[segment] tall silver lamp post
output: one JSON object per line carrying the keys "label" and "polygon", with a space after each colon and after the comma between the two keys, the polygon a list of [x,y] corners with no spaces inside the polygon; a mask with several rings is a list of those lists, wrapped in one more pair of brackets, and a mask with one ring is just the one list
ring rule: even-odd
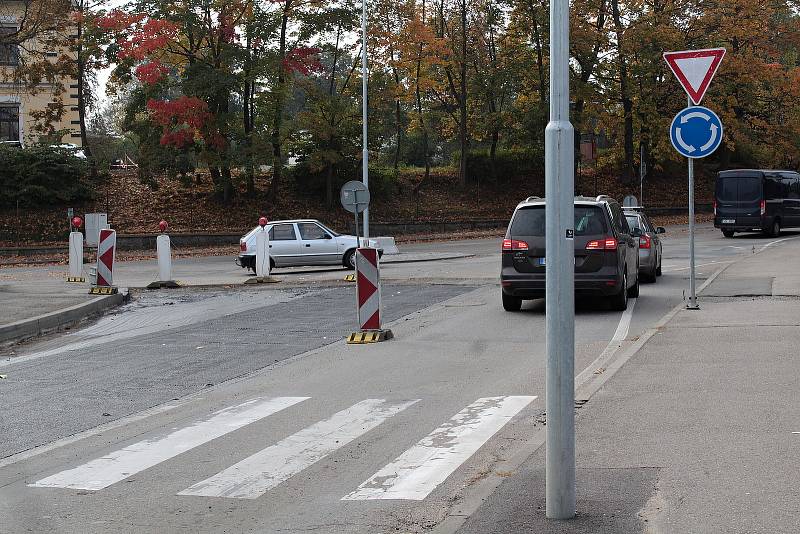
{"label": "tall silver lamp post", "polygon": [[551,49],[550,76],[550,119],[545,134],[546,248],[546,340],[547,362],[546,385],[546,517],[554,519],[570,519],[575,514],[574,363],[574,130],[569,119],[569,0],[550,0]]}

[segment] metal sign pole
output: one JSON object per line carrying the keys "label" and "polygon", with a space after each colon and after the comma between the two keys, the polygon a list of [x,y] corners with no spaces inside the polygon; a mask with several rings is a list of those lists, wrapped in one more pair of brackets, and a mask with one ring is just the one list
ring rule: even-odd
{"label": "metal sign pole", "polygon": [[[689,226],[689,232],[690,280],[690,291],[689,302],[687,306],[688,309],[699,309],[699,305],[697,304],[696,289],[695,264],[695,235],[694,230],[695,220],[694,185],[694,160],[688,157],[688,178]],[[687,108],[692,106],[691,98],[687,98],[688,104]]]}
{"label": "metal sign pole", "polygon": [[[363,145],[362,168],[362,181],[367,188],[369,175],[368,162],[368,77],[367,50],[366,0],[362,0],[362,40],[363,44],[362,49],[362,127]],[[363,217],[364,230],[363,234],[365,238],[369,238],[369,208],[364,210]]]}
{"label": "metal sign pole", "polygon": [[546,517],[553,519],[569,519],[575,516],[574,359],[574,130],[569,120],[569,0],[552,0],[550,4],[551,39],[550,86],[550,119],[545,132],[546,250],[546,340],[547,362],[546,385]]}

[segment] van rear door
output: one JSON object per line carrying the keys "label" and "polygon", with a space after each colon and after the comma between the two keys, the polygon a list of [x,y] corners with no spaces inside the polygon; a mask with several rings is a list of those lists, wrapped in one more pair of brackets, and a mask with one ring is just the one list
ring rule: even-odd
{"label": "van rear door", "polygon": [[761,202],[763,198],[763,174],[758,171],[731,171],[719,173],[716,184],[717,222],[721,227],[752,228],[759,228],[761,224]]}

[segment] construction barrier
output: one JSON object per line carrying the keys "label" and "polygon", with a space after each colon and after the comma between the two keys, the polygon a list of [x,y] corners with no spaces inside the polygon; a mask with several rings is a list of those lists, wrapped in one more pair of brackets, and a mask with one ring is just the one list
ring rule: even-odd
{"label": "construction barrier", "polygon": [[379,272],[379,256],[376,248],[358,248],[356,255],[356,281],[359,331],[348,335],[347,343],[351,344],[374,343],[392,338],[392,331],[381,329],[381,298]]}
{"label": "construction barrier", "polygon": [[116,289],[113,285],[113,271],[115,258],[116,240],[116,230],[102,229],[99,233],[98,249],[97,254],[97,263],[96,286],[99,288],[106,287]]}

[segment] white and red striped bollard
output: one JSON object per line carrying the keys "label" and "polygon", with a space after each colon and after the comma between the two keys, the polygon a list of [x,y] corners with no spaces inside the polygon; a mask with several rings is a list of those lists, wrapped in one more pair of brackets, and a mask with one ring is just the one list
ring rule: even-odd
{"label": "white and red striped bollard", "polygon": [[391,330],[381,329],[381,298],[379,268],[379,257],[377,249],[371,248],[358,248],[356,253],[358,322],[360,331],[351,334],[348,338],[348,343],[369,343],[391,339],[393,335]]}
{"label": "white and red striped bollard", "polygon": [[97,256],[96,279],[96,286],[89,292],[93,294],[111,294],[116,293],[117,288],[113,286],[113,270],[115,258],[116,240],[116,231],[109,229],[101,229],[99,233],[99,238]]}

